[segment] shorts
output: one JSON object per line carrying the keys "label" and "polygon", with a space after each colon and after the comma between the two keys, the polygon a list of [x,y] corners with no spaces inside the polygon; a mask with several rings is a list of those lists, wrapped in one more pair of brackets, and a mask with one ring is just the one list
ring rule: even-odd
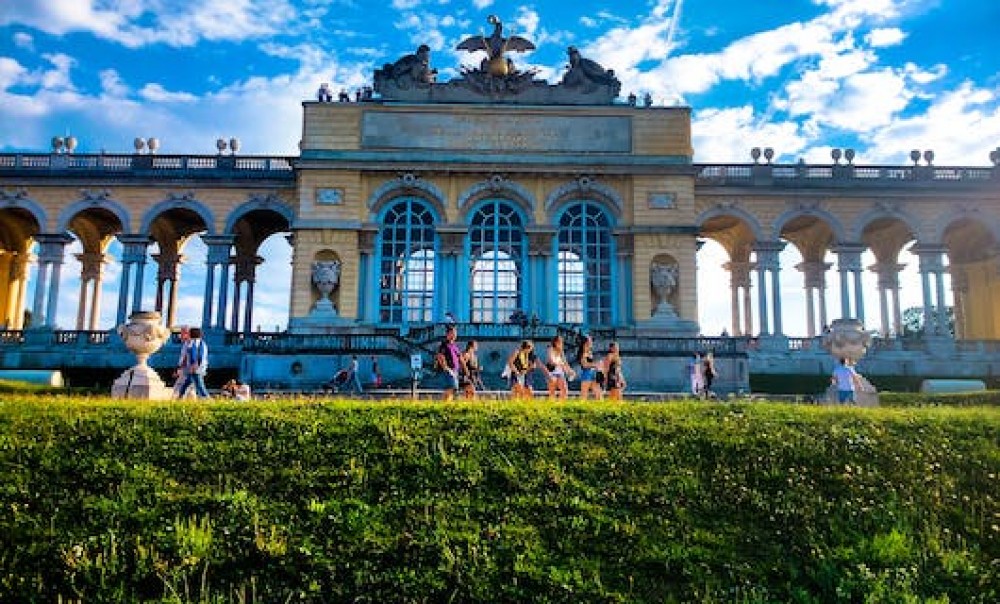
{"label": "shorts", "polygon": [[595,368],[582,368],[580,375],[580,382],[592,382],[596,381],[596,376],[597,372]]}
{"label": "shorts", "polygon": [[838,390],[838,403],[851,403],[855,402],[855,395],[854,391],[850,390]]}
{"label": "shorts", "polygon": [[447,370],[443,372],[445,377],[445,389],[449,389],[456,390],[460,388],[459,381],[458,371]]}

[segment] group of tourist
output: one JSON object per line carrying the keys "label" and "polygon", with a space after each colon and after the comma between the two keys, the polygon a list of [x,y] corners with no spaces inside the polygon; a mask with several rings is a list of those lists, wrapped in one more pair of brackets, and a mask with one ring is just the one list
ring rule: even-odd
{"label": "group of tourist", "polygon": [[[603,359],[596,359],[591,336],[585,336],[581,342],[574,363],[567,357],[562,336],[557,335],[551,339],[543,356],[537,355],[532,340],[524,340],[508,357],[501,377],[507,379],[513,398],[530,398],[534,396],[532,376],[537,372],[544,376],[549,398],[565,401],[569,391],[568,383],[579,376],[573,365],[579,365],[579,372],[581,399],[600,398],[606,393],[608,398],[620,400],[626,386],[618,344],[612,341]],[[475,398],[477,389],[483,389],[482,368],[477,355],[478,343],[470,340],[463,349],[456,343],[457,331],[455,325],[447,324],[445,330],[445,335],[435,355],[434,367],[445,375],[446,383],[442,393],[445,401],[453,400],[459,390],[467,400]]]}

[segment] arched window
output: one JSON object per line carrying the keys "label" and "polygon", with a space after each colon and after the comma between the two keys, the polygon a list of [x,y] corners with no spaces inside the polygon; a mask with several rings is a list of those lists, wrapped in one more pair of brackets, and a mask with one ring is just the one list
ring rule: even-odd
{"label": "arched window", "polygon": [[433,216],[424,202],[418,198],[406,197],[396,201],[385,213],[379,239],[379,318],[382,323],[398,324],[431,322],[433,307],[436,237]]}
{"label": "arched window", "polygon": [[526,254],[521,217],[510,203],[500,200],[490,200],[475,213],[471,221],[468,241],[471,264],[471,321],[476,322],[506,322],[514,311],[521,307],[522,260]]}
{"label": "arched window", "polygon": [[597,203],[584,201],[570,206],[560,217],[558,236],[558,309],[560,322],[593,325],[607,325],[612,323],[613,293],[611,270],[613,262],[612,233],[610,221],[605,211]]}

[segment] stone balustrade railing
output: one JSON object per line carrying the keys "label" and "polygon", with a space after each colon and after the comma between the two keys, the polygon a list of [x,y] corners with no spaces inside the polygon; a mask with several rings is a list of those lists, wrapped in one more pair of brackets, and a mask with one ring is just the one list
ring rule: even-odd
{"label": "stone balustrade railing", "polygon": [[744,185],[787,186],[801,187],[806,186],[900,186],[909,183],[918,183],[922,186],[932,183],[953,183],[980,184],[993,180],[1000,180],[1000,168],[978,167],[944,167],[920,165],[908,166],[864,166],[849,164],[819,165],[793,164],[697,164],[698,171],[697,180],[698,185]]}
{"label": "stone balustrade railing", "polygon": [[138,154],[0,154],[0,174],[5,176],[60,175],[73,174],[91,176],[126,176],[133,174],[146,177],[159,175],[214,178],[251,179],[281,179],[290,181],[294,179],[292,157],[239,156],[225,155],[205,156]]}

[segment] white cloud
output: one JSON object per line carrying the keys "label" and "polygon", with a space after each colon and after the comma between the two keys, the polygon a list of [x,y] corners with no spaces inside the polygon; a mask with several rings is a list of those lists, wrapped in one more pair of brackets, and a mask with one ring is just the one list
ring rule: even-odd
{"label": "white cloud", "polygon": [[692,122],[693,143],[696,153],[695,160],[701,162],[748,162],[751,147],[772,147],[777,154],[775,161],[794,161],[808,143],[794,122],[777,123],[765,121],[755,114],[751,106],[721,109],[708,109],[695,112]]}
{"label": "white cloud", "polygon": [[261,37],[288,30],[297,13],[288,0],[235,0],[228,2],[207,2],[191,3],[168,0],[134,0],[115,2],[110,9],[106,3],[93,0],[36,0],[32,2],[6,3],[0,10],[0,25],[21,24],[55,35],[81,31],[134,48],[150,44],[161,43],[173,46],[192,46],[203,40],[240,40]]}
{"label": "white cloud", "polygon": [[125,97],[129,93],[129,89],[125,84],[116,70],[112,69],[101,70],[99,74],[103,94],[109,97],[121,98]]}
{"label": "white cloud", "polygon": [[867,139],[872,146],[864,155],[877,163],[908,163],[907,157],[910,149],[934,149],[936,156],[935,164],[944,165],[983,165],[988,163],[988,152],[996,147],[1000,137],[1000,96],[996,91],[979,88],[967,81],[957,89],[939,95],[925,112],[911,117],[902,117],[872,133]]}
{"label": "white cloud", "polygon": [[27,71],[20,63],[13,59],[8,57],[0,57],[0,91],[4,91],[20,83],[23,79]]}
{"label": "white cloud", "polygon": [[139,96],[148,101],[160,103],[190,103],[196,101],[197,97],[192,94],[184,92],[172,92],[167,90],[161,85],[157,83],[148,83],[139,92]]}
{"label": "white cloud", "polygon": [[873,47],[879,48],[899,45],[905,40],[906,34],[898,28],[878,28],[869,32],[865,38],[866,42]]}
{"label": "white cloud", "polygon": [[32,36],[24,32],[16,32],[13,36],[14,43],[16,47],[32,50],[34,49],[34,41]]}
{"label": "white cloud", "polygon": [[472,3],[475,8],[481,10],[490,6],[493,4],[493,0],[473,0]]}

